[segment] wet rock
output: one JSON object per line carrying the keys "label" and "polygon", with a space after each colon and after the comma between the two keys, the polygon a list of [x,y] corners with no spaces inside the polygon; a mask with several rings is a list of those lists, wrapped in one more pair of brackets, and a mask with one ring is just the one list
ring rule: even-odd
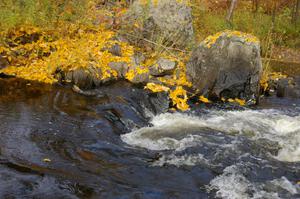
{"label": "wet rock", "polygon": [[153,113],[154,111],[154,114],[158,114],[165,113],[169,110],[169,103],[170,103],[168,94],[165,92],[160,92],[158,93],[149,93],[148,95],[149,103],[149,107],[151,104],[152,108],[151,107]]}
{"label": "wet rock", "polygon": [[284,79],[280,79],[277,83],[276,93],[277,97],[282,97],[299,98],[300,96],[300,85],[296,83],[293,79],[294,78],[282,78]]}
{"label": "wet rock", "polygon": [[[133,29],[135,33],[134,37],[129,37],[129,40],[138,40],[137,43],[138,43],[140,39],[145,38],[155,42],[162,41],[165,45],[169,46],[174,45],[178,46],[183,47],[189,44],[193,39],[194,33],[193,29],[191,9],[186,3],[175,0],[154,1],[154,0],[149,1],[146,3],[142,0],[136,0],[133,4],[124,20],[128,21],[129,28]],[[143,27],[132,27],[133,24],[137,24],[137,22]]]}
{"label": "wet rock", "polygon": [[174,74],[173,73],[176,67],[177,63],[175,61],[167,60],[169,59],[160,58],[155,65],[153,65],[150,69],[150,74],[154,76],[161,76]]}
{"label": "wet rock", "polygon": [[99,85],[104,82],[98,77],[101,77],[102,75],[101,69],[90,68],[89,71],[87,71],[83,69],[79,69],[72,71],[68,71],[65,75],[64,73],[65,79],[65,80],[72,83],[76,85],[80,88],[83,89],[87,89],[92,88]]}
{"label": "wet rock", "polygon": [[77,93],[85,96],[89,96],[94,97],[94,96],[99,98],[100,97],[105,97],[105,94],[103,93],[99,90],[83,90],[78,87],[79,86],[73,85],[72,90]]}
{"label": "wet rock", "polygon": [[204,41],[194,50],[191,58],[187,66],[187,74],[189,81],[193,82],[193,87],[196,92],[200,94],[208,94],[213,97],[238,98],[250,99],[259,96],[259,82],[262,70],[262,66],[260,54],[260,46],[258,41],[252,36],[241,33],[222,32],[221,34],[208,38]]}
{"label": "wet rock", "polygon": [[88,88],[92,87],[92,82],[93,84],[92,78],[82,69],[78,69],[80,70],[71,71],[67,72],[66,77],[67,81],[70,81],[81,88]]}

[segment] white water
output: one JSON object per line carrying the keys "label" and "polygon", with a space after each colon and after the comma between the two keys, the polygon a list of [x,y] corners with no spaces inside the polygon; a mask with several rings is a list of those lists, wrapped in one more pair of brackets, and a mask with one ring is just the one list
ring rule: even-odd
{"label": "white water", "polygon": [[162,166],[166,164],[170,165],[174,165],[178,167],[182,166],[183,165],[189,166],[193,166],[200,163],[203,164],[209,164],[209,161],[203,157],[204,156],[200,154],[196,155],[184,155],[180,156],[172,154],[173,155],[164,155],[155,162],[154,161],[153,166]]}
{"label": "white water", "polygon": [[[212,147],[212,149],[217,147],[222,148],[214,155],[217,157],[226,153],[227,149],[235,150],[235,148],[240,142],[236,139],[231,139],[231,141],[214,143],[214,140],[210,140],[204,137],[205,133],[223,134],[229,134],[233,136],[244,135],[255,142],[262,138],[269,140],[276,144],[279,150],[275,158],[280,161],[287,162],[296,162],[300,161],[300,116],[290,116],[283,112],[272,110],[246,110],[242,111],[212,111],[200,117],[178,113],[171,114],[171,113],[162,114],[154,117],[151,122],[153,126],[149,127],[145,127],[124,135],[121,137],[123,141],[132,146],[145,148],[151,150],[163,151],[168,150],[168,154],[164,154],[151,165],[156,166],[173,165],[178,167],[200,165],[215,166],[210,160],[205,158],[203,154],[186,154],[182,151],[190,147],[197,146],[202,146],[203,143]],[[266,182],[260,183],[250,182],[239,170],[237,164],[224,168],[223,174],[213,179],[207,187],[207,191],[216,190],[216,197],[226,199],[281,199],[276,190],[279,189],[285,190],[288,194],[293,195],[300,192],[300,186],[292,183],[287,178],[283,177]],[[250,153],[241,153],[240,158],[245,157],[250,155]],[[271,191],[264,188],[271,186]],[[204,133],[198,134],[199,131]],[[224,139],[222,137],[217,139]]]}
{"label": "white water", "polygon": [[138,147],[146,148],[152,150],[171,150],[180,151],[193,146],[200,145],[203,141],[202,137],[191,133],[207,128],[226,133],[233,134],[243,134],[249,136],[254,140],[262,138],[277,142],[280,148],[276,157],[274,157],[281,161],[294,162],[300,161],[300,116],[289,116],[282,112],[274,110],[245,110],[243,111],[213,111],[208,114],[201,117],[178,113],[171,114],[171,113],[162,114],[154,117],[151,122],[154,126],[150,127],[145,127],[124,135],[122,136],[122,140],[128,144]]}
{"label": "white water", "polygon": [[282,189],[286,191],[292,195],[297,194],[299,190],[299,186],[292,184],[289,180],[284,177],[277,179],[272,180],[268,182],[263,183],[250,183],[245,176],[239,173],[239,168],[234,165],[228,167],[224,169],[224,173],[217,177],[212,180],[207,188],[209,191],[214,189],[219,190],[215,193],[217,198],[230,199],[280,199],[277,192],[269,192],[264,190],[267,186],[271,187],[275,190]]}

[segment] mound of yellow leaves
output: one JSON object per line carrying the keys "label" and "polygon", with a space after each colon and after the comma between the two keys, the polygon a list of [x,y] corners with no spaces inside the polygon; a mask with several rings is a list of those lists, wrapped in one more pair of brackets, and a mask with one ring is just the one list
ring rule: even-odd
{"label": "mound of yellow leaves", "polygon": [[[29,80],[37,81],[52,84],[59,81],[56,77],[57,71],[65,73],[78,70],[83,71],[88,74],[94,73],[100,69],[101,73],[94,74],[98,79],[103,80],[118,76],[118,72],[109,67],[109,63],[114,62],[120,62],[125,63],[130,67],[124,77],[131,82],[137,75],[148,73],[151,66],[161,57],[177,62],[177,68],[171,78],[162,77],[158,78],[161,83],[159,84],[148,83],[145,88],[149,89],[153,92],[160,92],[165,91],[169,92],[174,106],[181,110],[188,110],[187,102],[188,98],[186,92],[182,86],[192,86],[187,80],[185,73],[186,69],[183,58],[187,59],[187,57],[182,55],[180,60],[178,57],[165,54],[149,54],[144,62],[137,67],[132,67],[132,58],[134,54],[134,48],[126,43],[114,40],[115,33],[102,27],[83,27],[79,25],[71,24],[65,34],[54,34],[51,32],[47,32],[35,27],[27,26],[22,27],[11,32],[4,36],[6,40],[0,47],[0,52],[2,57],[6,57],[9,62],[9,66],[1,70],[0,72]],[[117,56],[106,50],[116,44],[121,47],[121,56]],[[177,87],[172,92],[170,87]],[[27,37],[28,41],[24,41]]]}
{"label": "mound of yellow leaves", "polygon": [[[58,81],[54,76],[56,71],[60,71],[67,72],[81,69],[87,73],[90,73],[91,69],[101,69],[102,75],[97,77],[100,79],[106,79],[112,76],[118,76],[117,71],[112,69],[107,65],[111,62],[121,62],[130,64],[133,53],[133,47],[123,42],[113,40],[114,32],[107,30],[102,27],[82,27],[73,25],[67,34],[59,38],[55,38],[50,33],[46,33],[36,28],[22,28],[14,32],[6,46],[1,46],[1,51],[5,56],[9,57],[10,66],[0,71],[8,75],[14,75],[21,78],[38,81],[46,83],[53,83]],[[103,49],[107,49],[116,43],[121,47],[121,51],[122,56],[116,56],[106,50],[100,50]],[[29,37],[33,35],[37,35],[38,40],[25,43],[18,43],[18,39]],[[8,45],[8,43],[12,43],[13,41],[14,45]]]}

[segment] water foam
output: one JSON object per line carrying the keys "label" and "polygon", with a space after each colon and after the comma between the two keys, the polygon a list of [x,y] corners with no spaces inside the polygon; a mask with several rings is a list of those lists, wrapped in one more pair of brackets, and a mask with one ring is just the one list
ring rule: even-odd
{"label": "water foam", "polygon": [[164,155],[158,159],[158,160],[153,163],[153,166],[164,166],[165,164],[177,166],[177,167],[184,166],[193,166],[200,163],[204,164],[208,164],[209,161],[207,159],[206,160],[202,154],[192,155],[182,155],[180,156],[172,154],[170,155]]}
{"label": "water foam", "polygon": [[252,189],[251,184],[245,177],[237,172],[238,168],[235,166],[232,166],[225,168],[224,173],[221,175],[213,179],[208,187],[209,191],[213,190],[217,190],[216,195],[216,197],[226,199],[245,199],[249,198],[249,196],[247,192]]}
{"label": "water foam", "polygon": [[128,144],[138,147],[146,148],[152,150],[174,150],[178,151],[183,150],[189,147],[201,144],[202,140],[202,137],[191,133],[204,128],[214,129],[214,130],[232,134],[252,135],[251,139],[265,138],[278,143],[281,149],[275,158],[282,161],[295,162],[300,161],[300,116],[291,116],[279,111],[269,109],[267,110],[254,110],[232,111],[212,111],[208,114],[204,115],[200,117],[181,113],[169,113],[163,114],[153,117],[151,122],[153,126],[149,127],[145,127],[121,136],[122,140]]}
{"label": "water foam", "polygon": [[[239,171],[239,167],[237,165],[233,165],[225,168],[222,175],[218,176],[212,180],[207,188],[208,191],[216,190],[216,198],[231,199],[279,199],[281,198],[278,193],[269,190],[283,190],[286,197],[291,197],[291,196],[299,193],[298,187],[290,182],[287,178],[283,177],[269,181],[265,183],[252,183]],[[269,188],[268,190],[267,185]]]}
{"label": "water foam", "polygon": [[[228,141],[222,141],[220,146],[214,140],[209,140],[205,134],[196,132],[212,133],[215,134],[229,134],[234,138],[240,135],[246,136],[255,142],[262,138],[272,141],[271,143],[278,143],[280,149],[276,157],[279,161],[295,162],[300,161],[300,116],[290,116],[283,112],[275,110],[245,110],[241,111],[211,111],[207,114],[200,116],[178,113],[169,113],[163,114],[153,117],[151,122],[152,126],[139,129],[126,134],[121,137],[124,142],[131,145],[148,149],[161,151],[168,150],[167,154],[163,153],[159,159],[152,163],[152,166],[156,166],[173,165],[179,167],[183,166],[206,165],[211,166],[214,162],[199,153],[186,154],[183,150],[187,148],[204,144],[216,144],[220,149],[215,155],[217,158],[219,152],[224,153],[234,151],[239,141],[234,139]],[[243,173],[239,165],[233,165],[225,168],[222,174],[214,178],[207,187],[208,191],[216,191],[216,197],[226,199],[280,199],[283,192],[284,198],[292,196],[299,193],[299,186],[290,182],[287,178],[283,177],[265,182],[251,182]],[[240,154],[241,159],[247,154]],[[223,150],[225,148],[231,150]]]}

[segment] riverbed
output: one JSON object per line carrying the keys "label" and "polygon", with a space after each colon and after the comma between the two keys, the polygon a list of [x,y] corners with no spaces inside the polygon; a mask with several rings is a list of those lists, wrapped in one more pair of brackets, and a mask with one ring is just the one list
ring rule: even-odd
{"label": "riverbed", "polygon": [[0,83],[0,198],[129,198],[189,198],[261,199],[288,198],[300,198],[300,99],[268,97],[262,99],[260,105],[246,108],[220,105],[202,104],[193,106],[191,111],[185,113],[169,111],[165,113],[166,105],[163,96],[146,93],[143,89],[132,85],[127,82],[120,82],[97,89],[96,95],[87,97],[74,92],[66,86],[50,86],[17,79],[2,79]]}

